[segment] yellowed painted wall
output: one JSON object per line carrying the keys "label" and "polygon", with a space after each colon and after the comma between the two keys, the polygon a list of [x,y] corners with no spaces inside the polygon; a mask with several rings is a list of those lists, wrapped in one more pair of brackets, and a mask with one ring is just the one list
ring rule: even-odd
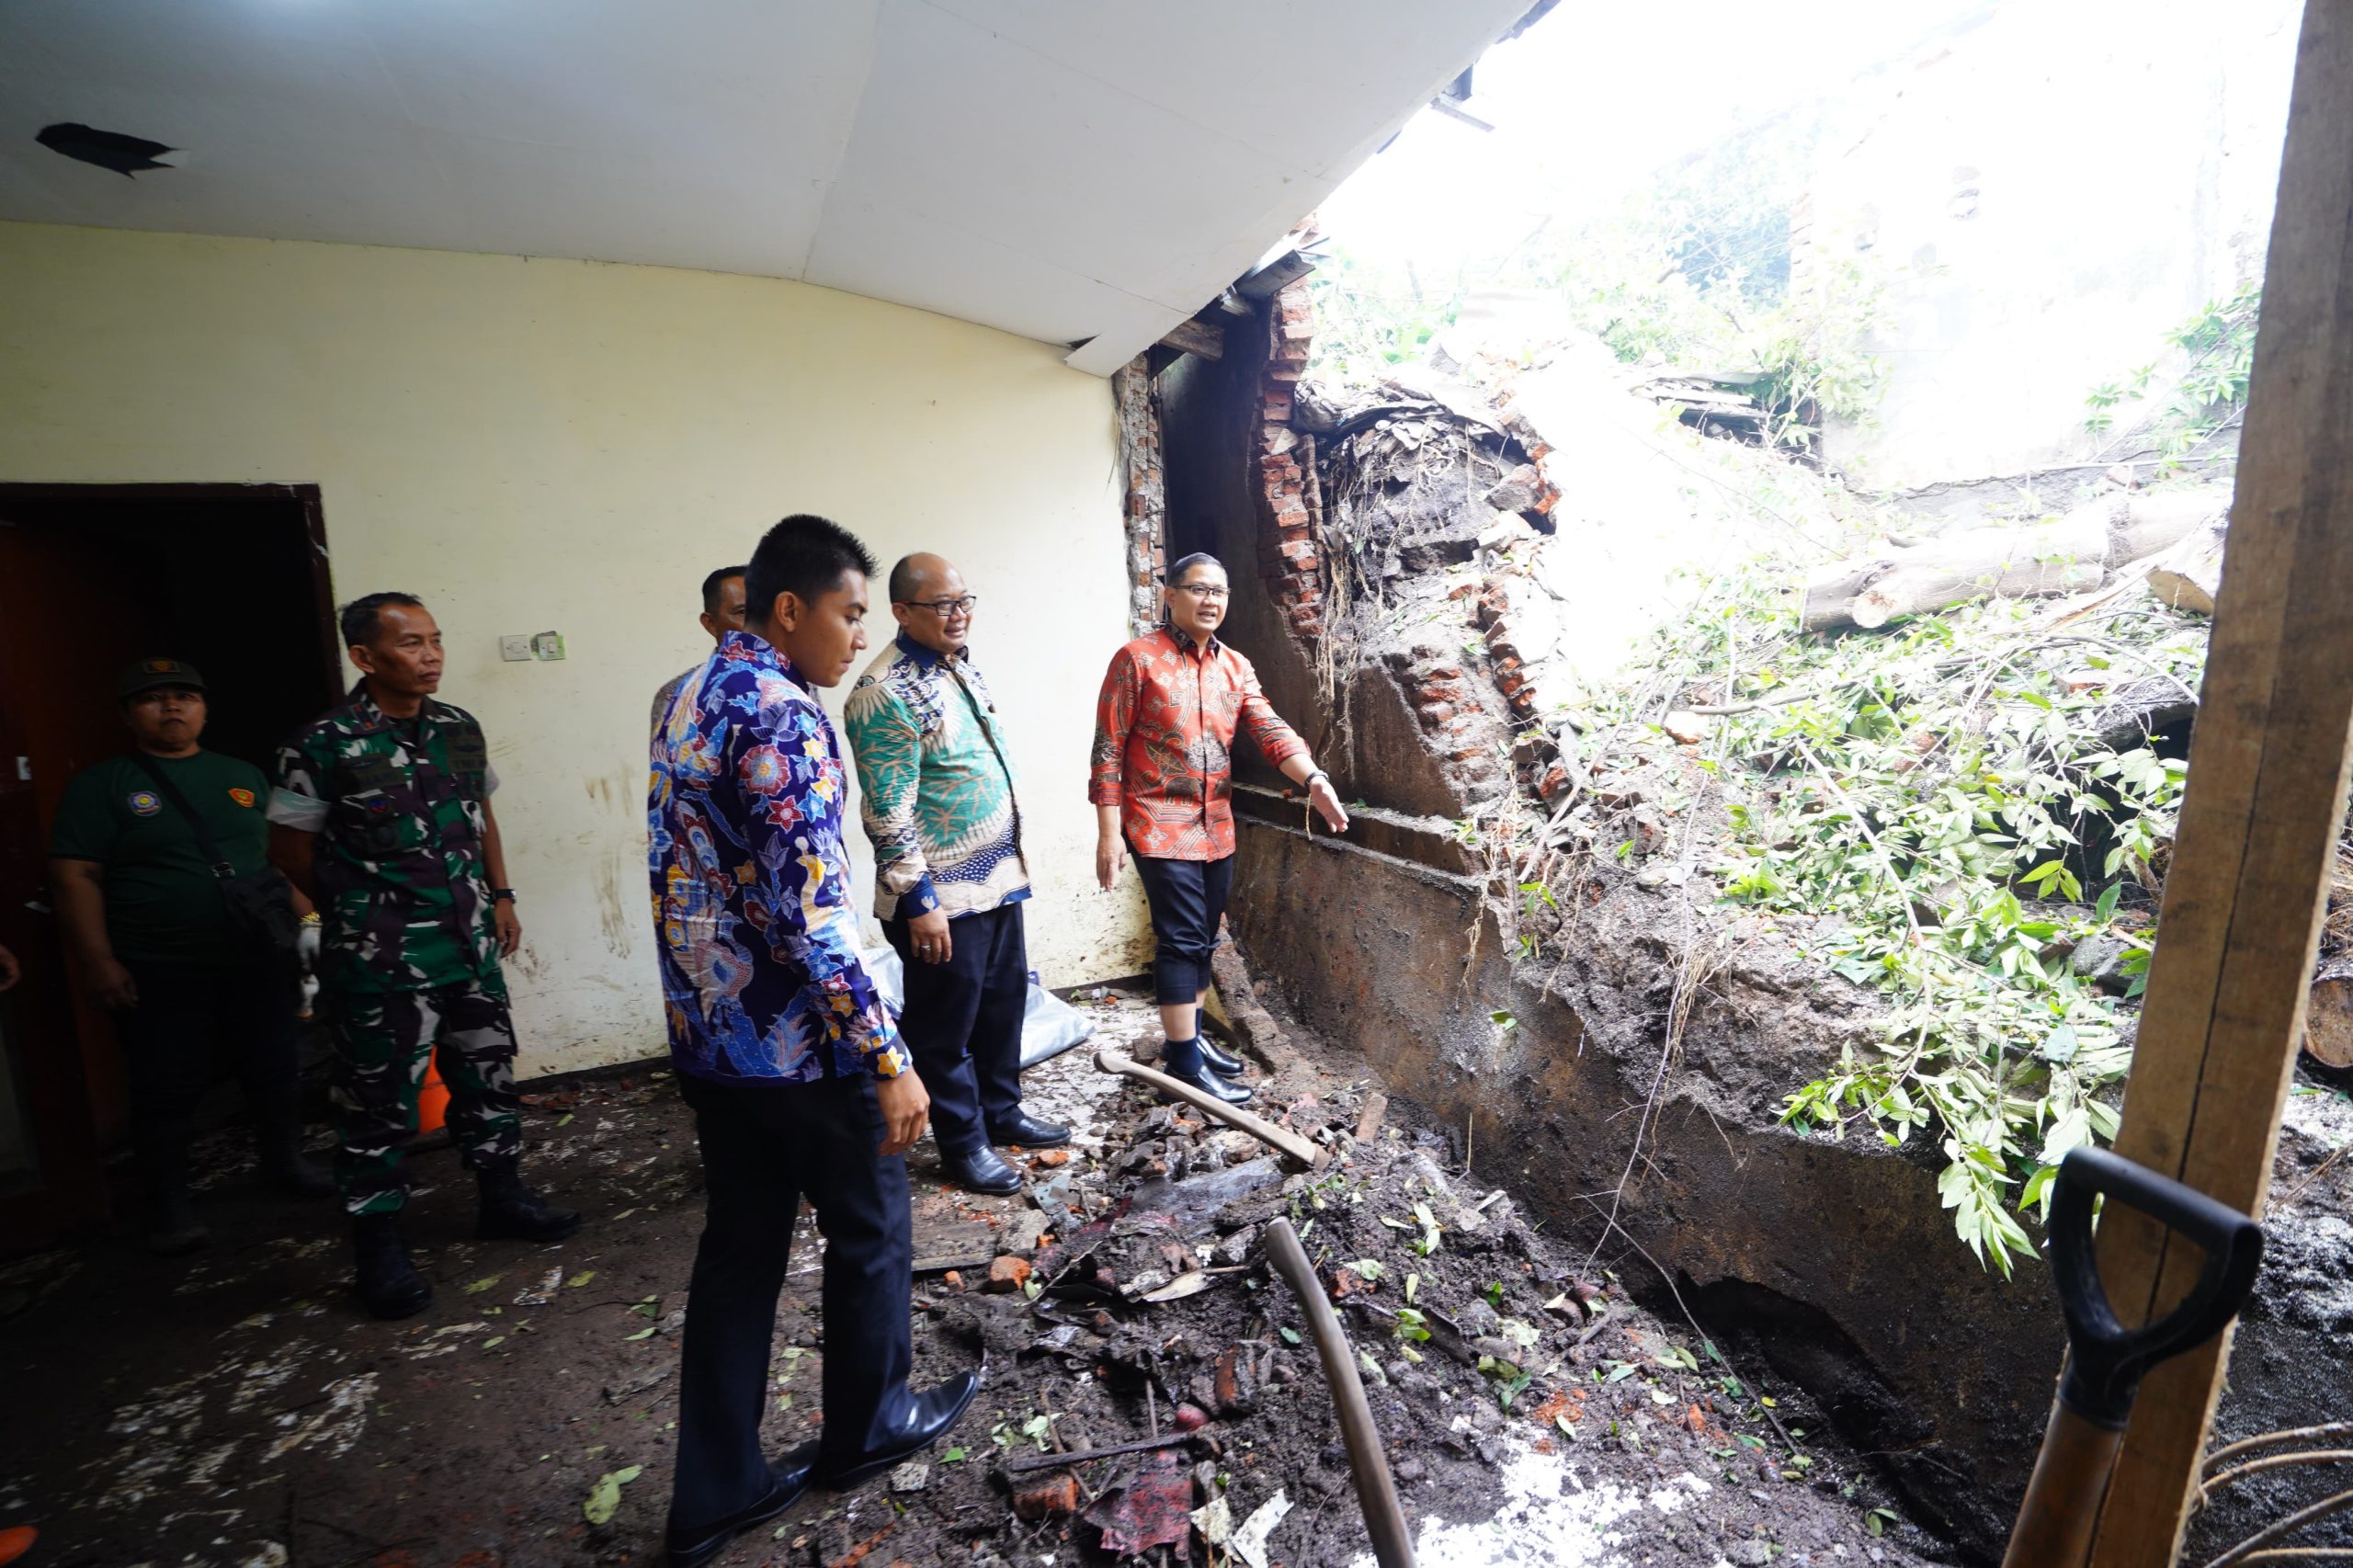
{"label": "yellowed painted wall", "polygon": [[[1095,687],[1123,631],[1122,546],[1112,403],[1106,382],[1063,367],[1055,348],[899,306],[786,281],[563,261],[0,223],[0,482],[310,482],[321,485],[337,597],[395,586],[424,597],[446,631],[450,656],[442,693],[483,720],[503,783],[497,802],[528,937],[511,969],[527,1073],[565,1070],[654,1055],[662,1046],[644,869],[646,711],[654,688],[709,649],[695,619],[702,574],[747,556],[761,527],[790,510],[821,511],[858,531],[884,563],[916,547],[949,553],[983,599],[973,642],[1007,712],[1040,890],[1029,914],[1032,963],[1052,985],[1139,971],[1150,944],[1131,885],[1110,896],[1092,889],[1093,817],[1083,793]],[[563,631],[563,662],[502,663],[500,633]],[[855,846],[863,888],[871,868],[862,839]]]}

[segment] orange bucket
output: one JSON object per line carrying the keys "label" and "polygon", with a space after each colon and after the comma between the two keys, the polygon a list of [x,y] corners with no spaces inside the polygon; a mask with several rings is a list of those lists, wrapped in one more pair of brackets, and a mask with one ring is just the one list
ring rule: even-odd
{"label": "orange bucket", "polygon": [[416,1132],[421,1136],[439,1131],[444,1127],[447,1109],[451,1096],[438,1073],[438,1062],[429,1059],[426,1076],[422,1084],[417,1113]]}

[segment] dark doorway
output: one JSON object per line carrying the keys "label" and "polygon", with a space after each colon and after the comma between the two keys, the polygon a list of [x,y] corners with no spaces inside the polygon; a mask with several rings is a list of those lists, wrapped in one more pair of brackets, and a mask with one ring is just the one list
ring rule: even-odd
{"label": "dark doorway", "polygon": [[40,1245],[108,1212],[102,1157],[123,1134],[127,1105],[120,1061],[106,1015],[82,1001],[63,953],[44,871],[47,834],[60,792],[73,774],[122,750],[126,741],[113,693],[119,669],[134,658],[167,654],[195,664],[208,681],[210,715],[204,745],[267,767],[277,742],[332,702],[340,676],[319,494],[315,485],[0,485],[0,940],[23,964],[23,982],[0,997],[0,1255]]}

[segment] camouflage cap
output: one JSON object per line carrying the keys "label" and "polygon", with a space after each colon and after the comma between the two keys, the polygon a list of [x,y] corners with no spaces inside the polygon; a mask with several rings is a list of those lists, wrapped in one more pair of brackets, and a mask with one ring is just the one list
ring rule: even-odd
{"label": "camouflage cap", "polygon": [[192,665],[179,660],[158,657],[136,661],[123,668],[118,681],[118,700],[123,700],[140,693],[159,687],[173,687],[190,688],[201,692],[207,688],[203,678]]}

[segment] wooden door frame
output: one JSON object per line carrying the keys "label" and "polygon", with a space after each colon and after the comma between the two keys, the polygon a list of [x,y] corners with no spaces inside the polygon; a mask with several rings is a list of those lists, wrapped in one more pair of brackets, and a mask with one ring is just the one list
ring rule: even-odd
{"label": "wooden door frame", "polygon": [[[0,483],[0,517],[16,512],[29,528],[40,528],[63,510],[179,503],[210,506],[292,502],[302,520],[309,551],[317,650],[328,689],[340,689],[342,652],[332,588],[321,486],[316,484]],[[27,1193],[0,1197],[0,1257],[53,1244],[110,1211],[95,1111],[85,1108],[84,1119],[74,1128],[50,1127],[39,1141],[42,1185]],[[0,1001],[28,1026],[59,1029],[74,1048],[43,1059],[26,1052],[25,1092],[45,1107],[90,1105],[83,1040],[88,1016],[76,993],[38,1007],[28,1001],[21,986]]]}

